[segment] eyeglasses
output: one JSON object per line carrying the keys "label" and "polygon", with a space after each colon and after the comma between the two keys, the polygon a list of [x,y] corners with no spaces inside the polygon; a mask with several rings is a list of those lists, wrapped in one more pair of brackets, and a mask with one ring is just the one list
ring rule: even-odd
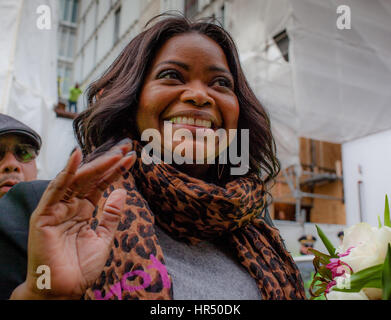
{"label": "eyeglasses", "polygon": [[304,244],[304,247],[309,248],[313,248],[313,244]]}
{"label": "eyeglasses", "polygon": [[2,161],[8,151],[10,151],[19,162],[27,163],[33,160],[38,156],[39,152],[34,146],[27,144],[17,144],[10,146],[4,145],[0,145],[0,161]]}

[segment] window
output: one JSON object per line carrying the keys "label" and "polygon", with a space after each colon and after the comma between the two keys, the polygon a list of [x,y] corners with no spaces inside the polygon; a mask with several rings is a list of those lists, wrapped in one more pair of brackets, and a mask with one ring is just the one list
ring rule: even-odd
{"label": "window", "polygon": [[58,50],[59,48],[58,55],[61,56],[65,56],[66,46],[66,40],[67,36],[66,29],[64,28],[60,28],[59,31],[59,41],[60,39]]}
{"label": "window", "polygon": [[63,94],[67,96],[69,95],[69,90],[71,86],[71,82],[72,70],[71,66],[67,65],[65,68],[64,80],[63,85]]}
{"label": "window", "polygon": [[85,38],[85,33],[86,25],[85,18],[83,18],[79,25],[79,29],[80,35],[77,37],[79,38],[78,49],[79,50],[81,49],[86,39]]}
{"label": "window", "polygon": [[66,26],[60,26],[59,29],[59,45],[58,50],[59,48],[58,55],[61,57],[69,59],[73,59],[75,42],[76,38],[76,33],[74,29]]}
{"label": "window", "polygon": [[70,0],[62,0],[61,3],[61,8],[62,12],[61,16],[63,20],[68,20],[66,19],[68,15],[69,9]]}
{"label": "window", "polygon": [[78,0],[74,0],[73,4],[73,8],[72,13],[71,22],[76,23],[77,21],[77,14],[78,4]]}
{"label": "window", "polygon": [[64,75],[64,69],[62,65],[63,64],[58,63],[57,73],[58,85],[58,95],[61,96],[62,96],[62,87]]}
{"label": "window", "polygon": [[97,55],[98,39],[98,35],[96,35],[94,41],[94,61],[93,59],[94,63],[93,61],[94,67],[97,63]]}
{"label": "window", "polygon": [[198,0],[185,0],[185,9],[184,11],[185,17],[192,18],[198,13]]}
{"label": "window", "polygon": [[114,42],[112,43],[116,44],[119,39],[119,35],[120,21],[121,7],[120,7],[115,11],[114,16]]}
{"label": "window", "polygon": [[223,4],[220,8],[219,16],[218,19],[222,26],[225,27],[225,5]]}
{"label": "window", "polygon": [[83,79],[84,77],[84,71],[85,65],[84,67],[85,61],[85,59],[84,48],[81,53],[81,64],[79,72],[80,72],[79,75],[79,79]]}
{"label": "window", "polygon": [[62,63],[59,63],[58,68],[58,74],[59,90],[59,95],[63,98],[67,98],[69,94],[69,91],[71,84],[72,69],[70,65]]}
{"label": "window", "polygon": [[273,38],[281,53],[285,61],[289,62],[289,38],[287,33],[286,30],[283,30],[283,31],[274,36]]}
{"label": "window", "polygon": [[67,22],[76,23],[77,21],[78,0],[61,0],[60,9],[60,16],[62,20]]}
{"label": "window", "polygon": [[74,48],[76,36],[76,32],[74,30],[70,30],[69,33],[67,47],[67,57],[71,59],[73,59],[74,52]]}

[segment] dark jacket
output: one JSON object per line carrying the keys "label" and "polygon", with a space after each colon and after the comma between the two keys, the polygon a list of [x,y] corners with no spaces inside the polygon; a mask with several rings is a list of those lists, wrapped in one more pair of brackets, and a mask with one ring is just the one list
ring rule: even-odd
{"label": "dark jacket", "polygon": [[[0,300],[8,299],[15,288],[25,281],[27,269],[27,250],[29,223],[30,217],[40,201],[42,195],[50,181],[35,181],[31,182],[23,182],[16,185],[5,195],[0,200]],[[266,208],[266,221],[269,225],[274,226]]]}
{"label": "dark jacket", "polygon": [[0,299],[4,300],[9,298],[13,290],[26,279],[27,263],[27,250],[29,223],[30,218],[49,182],[50,181],[34,181],[32,182],[23,182],[16,185],[0,199]]}

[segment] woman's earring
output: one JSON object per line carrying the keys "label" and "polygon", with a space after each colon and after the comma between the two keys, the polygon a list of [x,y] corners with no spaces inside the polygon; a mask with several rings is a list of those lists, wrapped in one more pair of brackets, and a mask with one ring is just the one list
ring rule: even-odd
{"label": "woman's earring", "polygon": [[218,180],[221,180],[221,177],[224,170],[224,166],[225,164],[222,165],[218,164],[218,170],[217,168],[218,174]]}

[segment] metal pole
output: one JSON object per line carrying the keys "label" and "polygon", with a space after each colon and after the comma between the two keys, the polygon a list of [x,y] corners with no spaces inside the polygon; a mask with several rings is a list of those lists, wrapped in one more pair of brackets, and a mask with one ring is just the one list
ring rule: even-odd
{"label": "metal pole", "polygon": [[294,195],[296,199],[295,218],[296,222],[300,221],[301,207],[301,198],[302,196],[300,188],[300,175],[301,169],[300,165],[296,165],[295,168],[294,173],[295,171],[295,193]]}
{"label": "metal pole", "polygon": [[361,197],[362,189],[362,183],[363,183],[360,179],[358,182],[358,198],[359,210],[360,222],[363,222],[363,218],[362,201],[362,195]]}
{"label": "metal pole", "polygon": [[363,222],[363,216],[362,199],[362,192],[363,182],[361,179],[362,173],[362,169],[360,164],[358,167],[358,171],[360,178],[358,181],[358,196],[359,208],[360,222]]}

